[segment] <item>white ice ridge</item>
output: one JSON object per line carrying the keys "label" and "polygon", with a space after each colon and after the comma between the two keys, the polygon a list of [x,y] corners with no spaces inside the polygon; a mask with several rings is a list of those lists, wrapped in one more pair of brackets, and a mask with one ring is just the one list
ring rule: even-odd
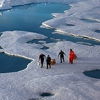
{"label": "white ice ridge", "polygon": [[[14,55],[19,56],[33,60],[35,58],[36,58],[37,55],[35,54],[37,51],[38,54],[37,49],[38,49],[44,46],[37,44],[34,43],[34,45],[32,44],[27,44],[27,42],[35,39],[44,39],[47,37],[39,34],[34,33],[33,35],[31,32],[17,31],[10,32],[12,31],[7,31],[3,33],[0,38],[0,46],[3,48],[4,52],[10,55]],[[8,42],[3,42],[6,41]],[[32,50],[33,48],[34,50]],[[7,35],[8,34],[10,35]],[[26,48],[28,49],[25,49]],[[34,52],[35,50],[35,53]]]}
{"label": "white ice ridge", "polygon": [[[45,50],[38,49],[43,45],[41,45],[33,43],[26,43],[29,41],[36,39],[43,39],[48,38],[45,36],[40,34],[22,31],[5,31],[0,37],[0,46],[3,48],[4,52],[15,55],[20,55],[28,58],[35,59],[32,61],[27,66],[27,68],[21,71],[12,73],[0,73],[0,100],[99,100],[100,98],[100,79],[96,79],[88,77],[83,74],[84,71],[89,70],[100,69],[100,46],[88,46],[74,43],[66,41],[61,42],[44,44],[44,45],[49,47],[49,49]],[[47,57],[48,53],[51,57],[56,59],[56,64],[51,67],[51,69],[46,69],[46,63],[44,63],[44,68],[39,68],[41,67],[37,65],[39,55],[42,51]],[[74,64],[69,64],[68,61],[69,52],[70,48],[72,48],[76,54],[78,58],[74,61]],[[58,54],[61,49],[66,53],[65,59],[65,63],[60,63],[58,56]],[[45,92],[54,94],[53,96],[49,96],[45,97],[40,96],[41,93],[47,93]]]}
{"label": "white ice ridge", "polygon": [[4,52],[3,49],[0,49],[0,53],[3,53]]}
{"label": "white ice ridge", "polygon": [[61,13],[59,14],[55,13],[55,14],[53,13],[52,15],[57,18],[55,18],[42,23],[43,26],[53,28],[60,34],[71,35],[78,37],[83,37],[95,40],[100,41],[100,34],[96,32],[96,30],[100,30],[100,9],[99,5],[100,7],[100,1],[98,0],[93,1],[95,0],[90,1],[92,0],[87,0],[85,1],[81,1],[77,3],[73,4],[72,5],[71,9],[68,10],[61,14]]}

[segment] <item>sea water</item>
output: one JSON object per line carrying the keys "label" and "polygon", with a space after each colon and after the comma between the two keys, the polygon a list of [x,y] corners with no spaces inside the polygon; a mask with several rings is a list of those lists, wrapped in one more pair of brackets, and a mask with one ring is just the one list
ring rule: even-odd
{"label": "sea water", "polygon": [[0,53],[0,73],[5,73],[12,72],[16,72],[24,69],[28,66],[26,65],[32,61],[30,60],[19,57],[11,56],[5,55],[7,54]]}
{"label": "sea water", "polygon": [[98,69],[95,70],[87,71],[84,72],[85,75],[91,77],[91,78],[95,78],[100,79],[100,70]]}

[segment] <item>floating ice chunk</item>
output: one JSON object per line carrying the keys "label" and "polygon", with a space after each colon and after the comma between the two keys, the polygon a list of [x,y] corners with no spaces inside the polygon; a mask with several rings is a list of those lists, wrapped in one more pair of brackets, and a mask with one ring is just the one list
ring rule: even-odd
{"label": "floating ice chunk", "polygon": [[3,53],[4,52],[3,49],[0,49],[0,53]]}
{"label": "floating ice chunk", "polygon": [[10,1],[8,0],[9,1],[5,0],[0,0],[0,10],[9,9],[11,9],[12,8],[10,4]]}

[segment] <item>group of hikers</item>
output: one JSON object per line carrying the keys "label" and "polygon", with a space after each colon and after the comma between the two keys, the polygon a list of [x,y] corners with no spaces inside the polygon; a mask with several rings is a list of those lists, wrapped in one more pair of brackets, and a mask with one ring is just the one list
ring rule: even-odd
{"label": "group of hikers", "polygon": [[[39,56],[39,64],[41,65],[41,69],[43,67],[44,59],[46,59],[47,70],[49,68],[51,68],[51,58],[48,54],[47,58],[42,52]],[[73,64],[73,61],[76,57],[77,59],[77,57],[73,50],[71,49],[70,48],[69,57],[69,63]],[[65,62],[64,57],[64,55],[67,55],[61,50],[58,55],[59,58],[60,56],[60,63]]]}

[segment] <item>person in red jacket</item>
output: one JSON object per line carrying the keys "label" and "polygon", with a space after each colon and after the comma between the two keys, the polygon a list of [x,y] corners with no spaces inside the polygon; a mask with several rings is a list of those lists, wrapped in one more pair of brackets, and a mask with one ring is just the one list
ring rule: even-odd
{"label": "person in red jacket", "polygon": [[69,63],[73,64],[73,61],[76,57],[76,55],[72,49],[70,49],[69,58]]}

